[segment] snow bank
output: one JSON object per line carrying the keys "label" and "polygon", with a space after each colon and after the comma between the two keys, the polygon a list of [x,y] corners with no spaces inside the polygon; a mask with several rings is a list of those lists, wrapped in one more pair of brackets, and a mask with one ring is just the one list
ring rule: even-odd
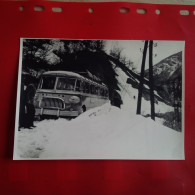
{"label": "snow bank", "polygon": [[151,120],[134,114],[135,113],[128,109],[120,109],[109,104],[104,104],[106,105],[89,110],[78,117],[69,121],[65,119],[51,120],[45,120],[38,123],[36,128],[32,130],[23,129],[23,130],[19,132],[17,150],[18,153],[14,154],[16,159],[31,159],[35,158],[46,159],[184,159],[183,148],[183,138],[182,133],[174,131]]}

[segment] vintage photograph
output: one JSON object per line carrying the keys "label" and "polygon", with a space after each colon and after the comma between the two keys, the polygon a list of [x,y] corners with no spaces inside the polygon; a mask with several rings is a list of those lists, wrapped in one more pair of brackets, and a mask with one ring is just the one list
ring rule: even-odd
{"label": "vintage photograph", "polygon": [[20,38],[20,51],[16,116],[15,128],[14,159],[19,160],[30,159],[34,160],[49,159],[163,159],[184,160],[184,55],[185,41],[132,40],[87,40],[53,39]]}

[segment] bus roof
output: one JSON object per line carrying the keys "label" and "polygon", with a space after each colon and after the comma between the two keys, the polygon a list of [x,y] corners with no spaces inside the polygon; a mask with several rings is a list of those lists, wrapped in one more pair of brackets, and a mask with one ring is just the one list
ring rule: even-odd
{"label": "bus roof", "polygon": [[48,75],[63,76],[70,76],[84,78],[82,76],[76,73],[68,71],[46,71],[48,72],[44,72],[43,75]]}
{"label": "bus roof", "polygon": [[47,75],[62,76],[66,76],[80,78],[86,81],[93,83],[97,85],[100,85],[105,87],[107,86],[103,83],[101,84],[94,81],[90,79],[86,78],[79,74],[74,72],[68,71],[48,71],[46,72],[45,72],[41,75]]}

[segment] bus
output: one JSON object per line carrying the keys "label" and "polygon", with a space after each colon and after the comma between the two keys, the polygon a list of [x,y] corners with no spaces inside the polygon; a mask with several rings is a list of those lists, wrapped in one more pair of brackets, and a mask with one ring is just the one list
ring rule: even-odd
{"label": "bus", "polygon": [[101,84],[85,77],[77,73],[66,71],[49,71],[42,74],[38,85],[34,99],[35,113],[36,116],[43,116],[47,115],[59,117],[75,117],[88,110],[95,107],[100,106],[104,104],[109,101],[108,89],[105,84]]}

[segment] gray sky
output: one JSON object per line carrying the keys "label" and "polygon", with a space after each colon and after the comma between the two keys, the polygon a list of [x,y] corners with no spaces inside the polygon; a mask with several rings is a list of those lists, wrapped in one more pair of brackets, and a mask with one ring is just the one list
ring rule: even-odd
{"label": "gray sky", "polygon": [[[134,61],[134,67],[135,65],[137,71],[140,72],[142,59],[142,51],[141,53],[140,48],[143,49],[144,45],[144,41],[136,40],[106,40],[105,43],[105,49],[108,54],[113,47],[118,47],[122,49],[122,55],[124,55],[127,59],[132,61],[133,63]],[[153,54],[157,54],[153,59],[153,63],[154,65],[163,59],[171,55],[181,51],[184,51],[184,41],[154,41],[154,43],[157,43],[157,47],[154,47],[153,52]],[[147,52],[146,65],[145,69],[148,69],[148,50]]]}

